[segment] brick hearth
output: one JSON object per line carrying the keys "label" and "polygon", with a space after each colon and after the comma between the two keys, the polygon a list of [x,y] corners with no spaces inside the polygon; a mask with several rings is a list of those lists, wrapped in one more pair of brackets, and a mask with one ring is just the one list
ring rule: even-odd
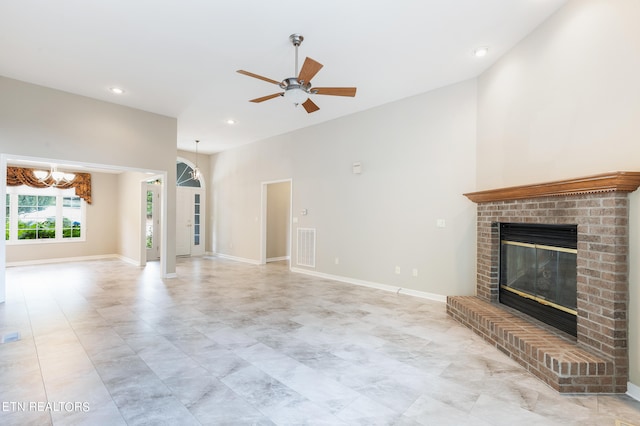
{"label": "brick hearth", "polygon": [[[449,297],[446,308],[450,315],[470,328],[560,392],[625,393],[628,379],[628,354],[627,345],[628,323],[628,193],[636,190],[640,184],[640,172],[617,172],[570,180],[464,194],[477,204],[477,291],[475,297]],[[499,234],[498,223],[578,224],[577,283],[577,338],[552,330],[536,321],[505,307],[498,302],[499,264]]]}

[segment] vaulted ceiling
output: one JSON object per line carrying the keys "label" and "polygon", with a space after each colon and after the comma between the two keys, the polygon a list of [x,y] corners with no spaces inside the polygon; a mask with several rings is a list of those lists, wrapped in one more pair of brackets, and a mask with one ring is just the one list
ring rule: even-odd
{"label": "vaulted ceiling", "polygon": [[[477,76],[566,2],[559,0],[329,0],[313,2],[282,0],[249,0],[227,1],[184,0],[24,0],[0,2],[0,75],[85,96],[178,118],[178,149],[194,151],[196,138],[200,140],[199,152],[211,153],[303,128]],[[278,86],[236,73],[239,68],[279,81],[294,76],[295,51],[288,38],[293,33],[301,33],[305,39],[299,49],[300,63],[308,56],[325,65],[312,80],[314,86],[358,86],[355,98],[313,95],[320,110],[309,114],[280,97],[256,104],[247,101],[281,91]],[[487,56],[478,59],[472,52],[481,45],[490,48]],[[125,91],[119,96],[109,90],[117,86]]]}

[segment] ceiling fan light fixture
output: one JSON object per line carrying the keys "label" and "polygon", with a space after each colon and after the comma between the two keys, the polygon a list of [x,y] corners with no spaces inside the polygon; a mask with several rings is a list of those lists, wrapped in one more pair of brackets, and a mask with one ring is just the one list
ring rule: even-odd
{"label": "ceiling fan light fixture", "polygon": [[292,88],[285,91],[284,96],[287,100],[297,105],[301,104],[309,98],[309,94],[303,90],[299,88]]}
{"label": "ceiling fan light fixture", "polygon": [[284,97],[289,101],[297,105],[301,104],[306,101],[309,97],[309,92],[310,84],[303,84],[296,78],[292,77],[284,80],[280,83],[280,87],[284,89]]}

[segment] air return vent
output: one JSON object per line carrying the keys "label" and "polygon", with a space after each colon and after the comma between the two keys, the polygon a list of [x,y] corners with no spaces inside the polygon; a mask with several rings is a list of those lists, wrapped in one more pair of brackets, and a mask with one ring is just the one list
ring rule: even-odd
{"label": "air return vent", "polygon": [[315,254],[316,232],[316,228],[297,228],[297,264],[301,266],[311,267],[315,268]]}

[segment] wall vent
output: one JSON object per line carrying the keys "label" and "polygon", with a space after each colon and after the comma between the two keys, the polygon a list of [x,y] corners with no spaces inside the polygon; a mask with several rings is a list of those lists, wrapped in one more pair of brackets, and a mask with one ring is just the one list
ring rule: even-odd
{"label": "wall vent", "polygon": [[297,265],[315,268],[315,256],[316,234],[316,228],[297,228]]}

